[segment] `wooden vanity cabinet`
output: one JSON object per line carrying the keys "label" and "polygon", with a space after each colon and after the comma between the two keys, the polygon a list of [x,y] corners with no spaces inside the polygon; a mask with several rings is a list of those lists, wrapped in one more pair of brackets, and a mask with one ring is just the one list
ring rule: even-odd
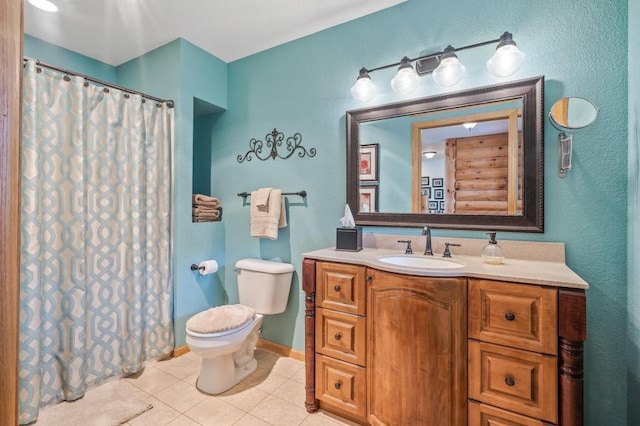
{"label": "wooden vanity cabinet", "polygon": [[584,290],[468,278],[441,278],[412,276],[385,272],[361,266],[304,259],[303,264],[303,288],[305,292],[306,370],[306,408],[310,413],[322,408],[362,424],[381,425],[450,425],[517,426],[550,425],[572,426],[583,424],[583,343],[586,338],[586,300]]}

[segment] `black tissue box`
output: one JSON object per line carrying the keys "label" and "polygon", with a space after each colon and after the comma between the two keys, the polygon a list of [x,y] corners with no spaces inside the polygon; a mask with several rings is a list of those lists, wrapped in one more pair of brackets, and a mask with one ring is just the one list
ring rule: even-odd
{"label": "black tissue box", "polygon": [[344,227],[340,228],[337,228],[336,235],[336,250],[349,251],[360,251],[362,248],[362,227],[353,227],[351,228]]}

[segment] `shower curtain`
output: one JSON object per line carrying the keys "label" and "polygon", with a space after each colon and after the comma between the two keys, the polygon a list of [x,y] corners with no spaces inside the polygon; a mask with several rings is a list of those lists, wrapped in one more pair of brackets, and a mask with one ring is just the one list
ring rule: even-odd
{"label": "shower curtain", "polygon": [[107,89],[88,82],[82,77],[71,76],[36,65],[33,61],[27,61],[24,72],[22,171],[19,409],[21,425],[36,420],[40,407],[63,400],[76,400],[89,387],[117,374],[138,371],[146,359],[171,352],[173,348],[171,253],[170,234],[171,143],[173,128],[173,111],[164,103],[157,103],[113,88]]}

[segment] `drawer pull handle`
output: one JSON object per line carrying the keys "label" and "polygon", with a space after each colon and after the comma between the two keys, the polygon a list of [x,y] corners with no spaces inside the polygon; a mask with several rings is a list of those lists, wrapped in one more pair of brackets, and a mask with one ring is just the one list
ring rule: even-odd
{"label": "drawer pull handle", "polygon": [[340,382],[336,382],[334,385],[335,389],[339,389],[338,390],[341,388],[341,384]]}
{"label": "drawer pull handle", "polygon": [[505,314],[505,318],[509,321],[511,321],[515,320],[515,314],[511,313],[512,312],[508,312]]}
{"label": "drawer pull handle", "polygon": [[515,385],[515,381],[513,377],[508,376],[505,378],[505,382],[507,386],[511,386],[510,387]]}
{"label": "drawer pull handle", "polygon": [[336,339],[334,340],[340,341],[342,336],[340,335],[342,334],[338,333],[336,334],[335,334],[334,338]]}
{"label": "drawer pull handle", "polygon": [[338,292],[342,289],[341,288],[339,285],[335,285],[334,288],[335,291]]}

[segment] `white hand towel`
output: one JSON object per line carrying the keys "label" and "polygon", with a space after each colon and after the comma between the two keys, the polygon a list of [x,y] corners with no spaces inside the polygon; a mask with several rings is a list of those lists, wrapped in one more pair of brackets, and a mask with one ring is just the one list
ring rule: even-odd
{"label": "white hand towel", "polygon": [[267,206],[270,194],[273,188],[262,188],[258,190],[251,193],[252,202],[255,199],[256,206],[261,207],[265,207]]}
{"label": "white hand towel", "polygon": [[281,189],[272,189],[270,192],[267,205],[262,207],[258,206],[256,201],[258,197],[254,197],[258,191],[251,192],[251,206],[250,210],[251,218],[251,237],[268,238],[274,240],[278,239],[278,228],[286,226],[286,219],[283,207],[284,203]]}

